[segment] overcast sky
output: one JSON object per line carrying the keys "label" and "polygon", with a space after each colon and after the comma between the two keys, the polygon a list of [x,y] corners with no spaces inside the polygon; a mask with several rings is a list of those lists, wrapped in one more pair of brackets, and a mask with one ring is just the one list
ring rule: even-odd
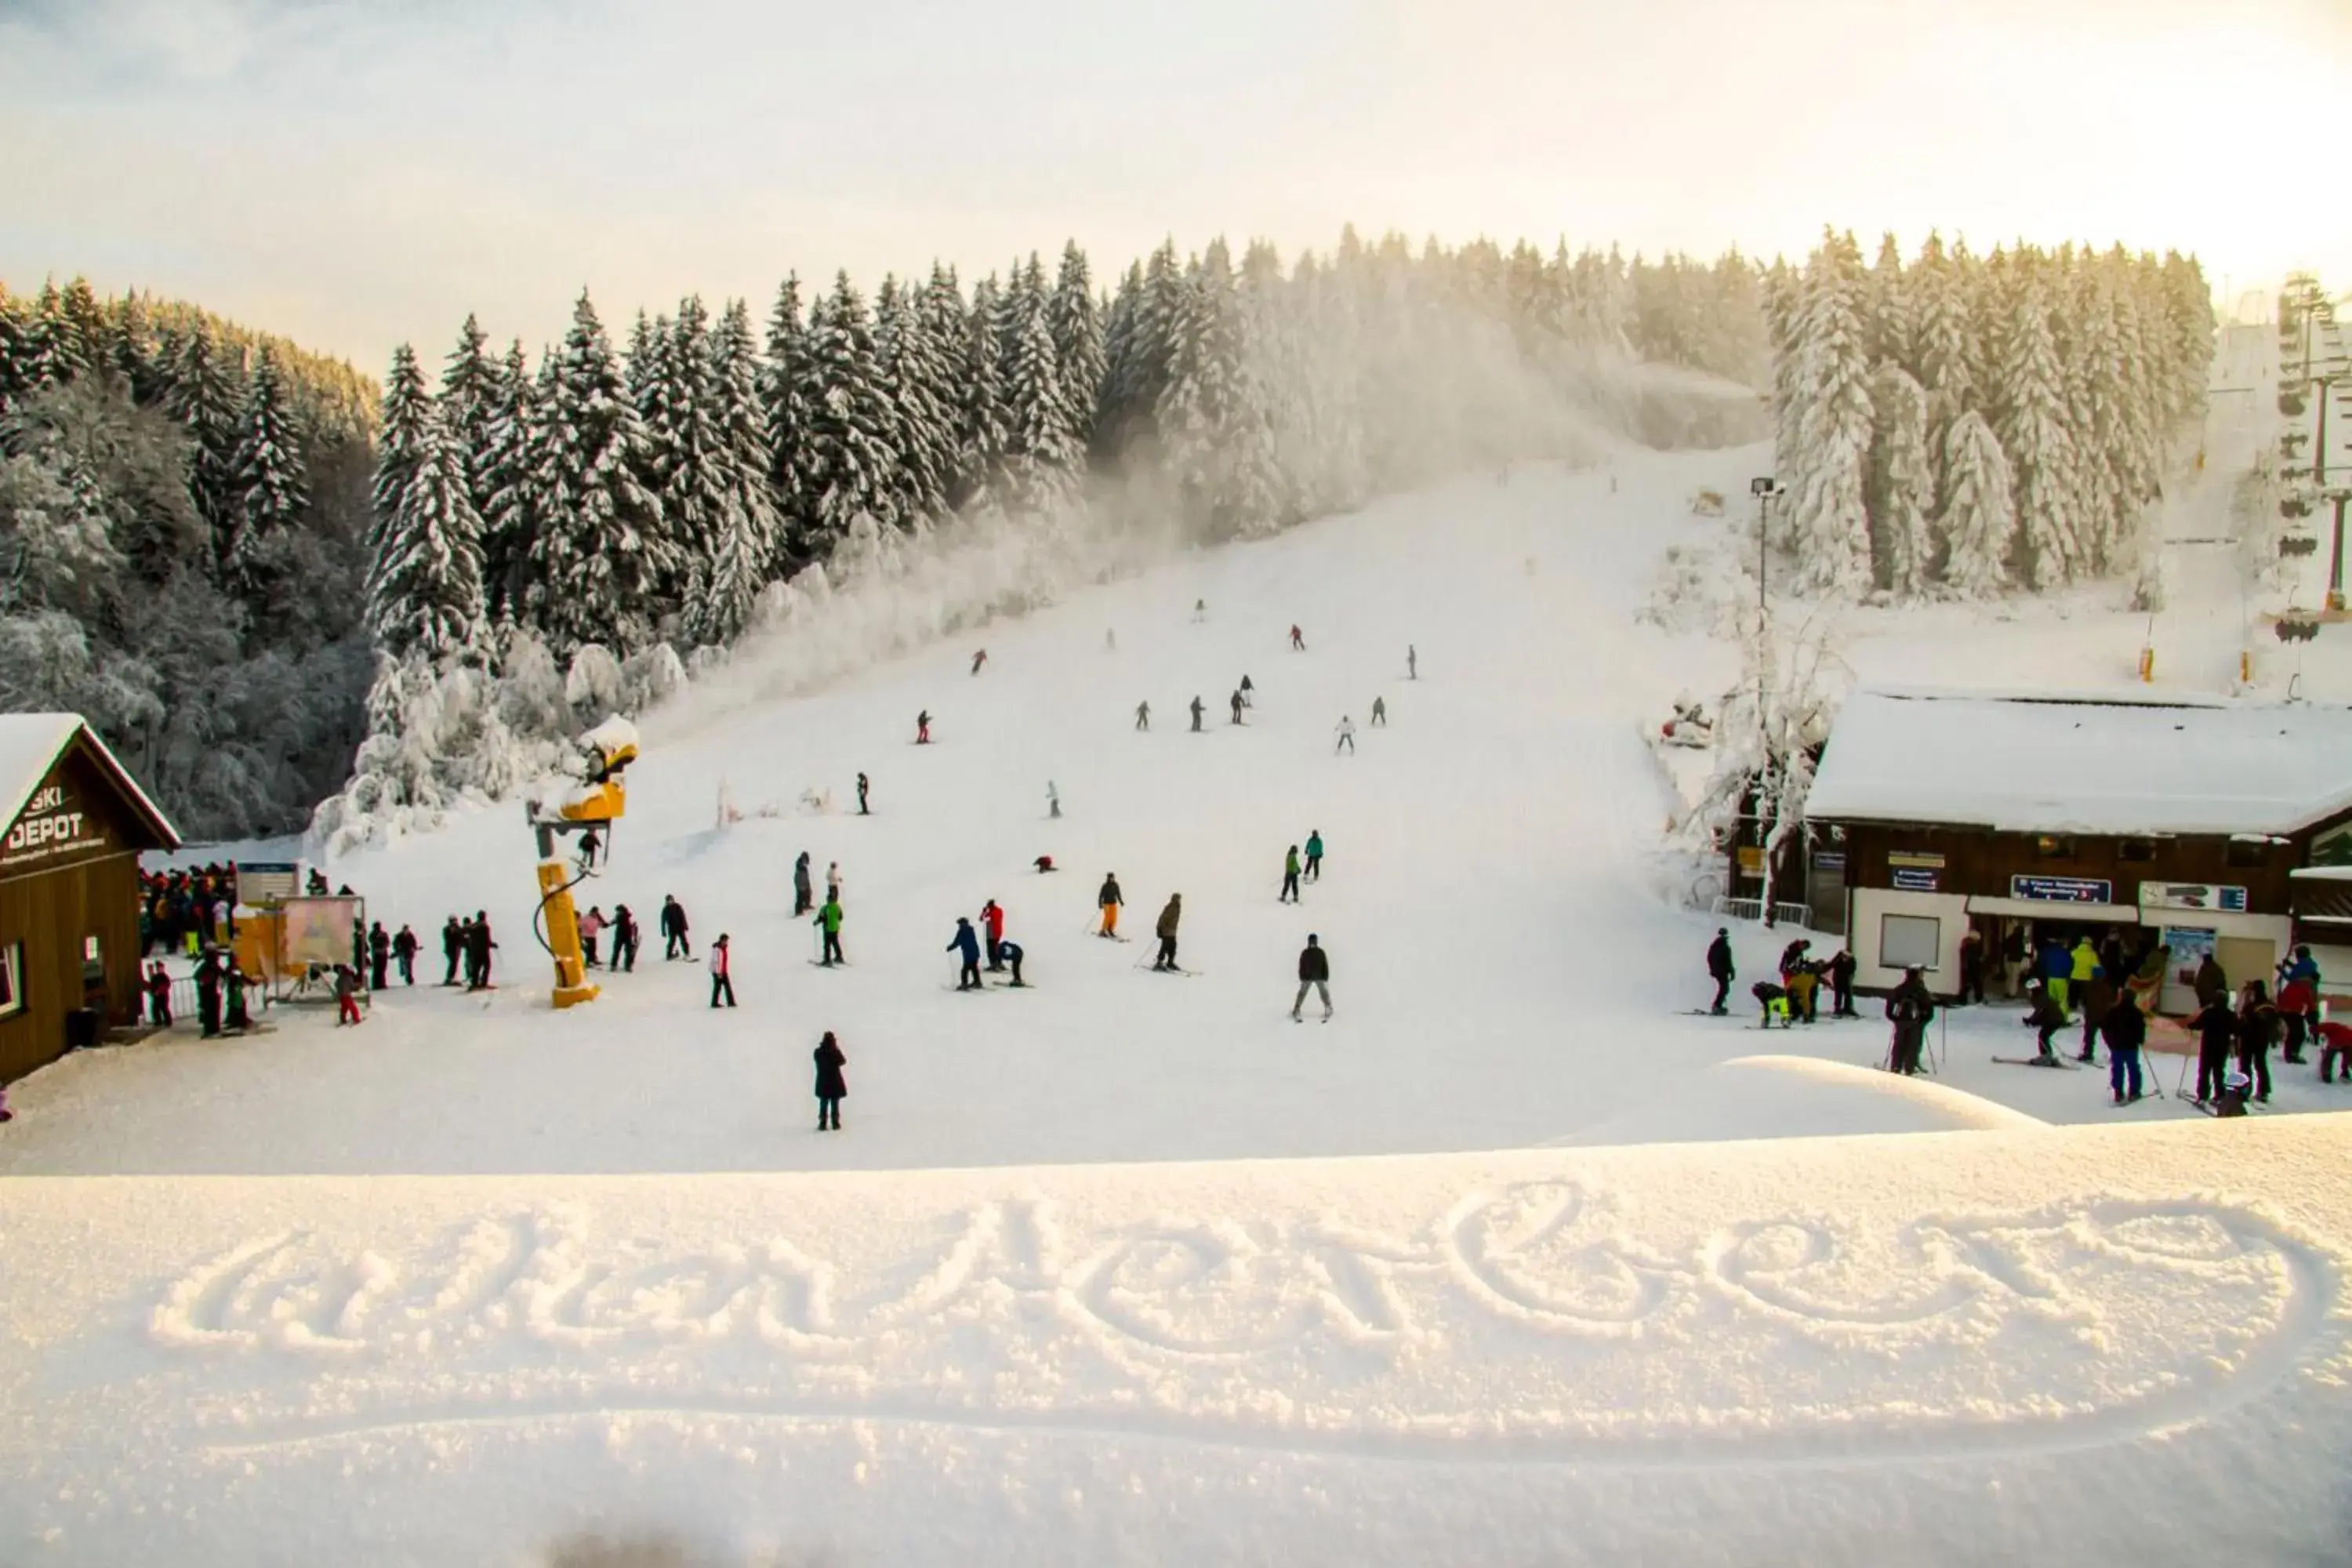
{"label": "overcast sky", "polygon": [[2298,265],[2352,289],[2352,0],[1194,0],[1158,6],[1058,0],[0,0],[0,280],[20,290],[52,274],[184,297],[380,370],[393,342],[411,338],[437,356],[469,308],[496,338],[551,339],[583,283],[611,322],[691,290],[767,300],[785,269],[874,280],[944,258],[972,276],[1076,236],[1104,279],[1167,234],[1190,249],[1215,234],[1327,247],[1340,227],[1663,248],[1803,252],[1824,222],[1914,243],[1933,225],[1985,247],[2010,237],[2195,249],[2220,287],[2261,288]]}

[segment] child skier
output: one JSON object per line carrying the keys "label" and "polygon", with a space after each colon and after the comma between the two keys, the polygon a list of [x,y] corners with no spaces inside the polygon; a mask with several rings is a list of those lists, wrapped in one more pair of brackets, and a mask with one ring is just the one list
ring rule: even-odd
{"label": "child skier", "polygon": [[359,975],[354,968],[347,964],[339,964],[336,968],[335,994],[338,1005],[337,1026],[358,1026],[362,1020],[358,1002],[360,987]]}
{"label": "child skier", "polygon": [[815,1067],[814,1092],[819,1105],[818,1131],[840,1130],[839,1102],[847,1096],[845,1077],[845,1058],[833,1031],[825,1031],[813,1055]]}
{"label": "child skier", "polygon": [[151,1024],[160,1027],[169,1027],[173,1021],[170,1002],[172,982],[164,963],[159,960],[153,962],[146,977],[145,987],[149,1000]]}
{"label": "child skier", "polygon": [[601,967],[598,951],[598,940],[607,922],[599,906],[592,906],[589,911],[579,919],[577,926],[586,968]]}
{"label": "child skier", "polygon": [[2029,1015],[2021,1021],[2025,1026],[2037,1030],[2038,1060],[2048,1065],[2059,1065],[2052,1045],[2053,1037],[2066,1026],[2067,1020],[2063,1012],[2050,996],[2039,977],[2028,982]]}
{"label": "child skier", "polygon": [[998,943],[998,953],[1005,964],[1009,965],[1012,977],[1008,984],[1013,988],[1025,988],[1022,967],[1025,951],[1019,942],[1007,940]]}
{"label": "child skier", "polygon": [[1301,865],[1298,847],[1293,844],[1286,852],[1283,881],[1277,902],[1299,902]]}
{"label": "child skier", "polygon": [[2236,1013],[2221,1000],[2205,1004],[2187,1023],[2199,1037],[2196,1103],[2203,1107],[2219,1094],[2230,1071],[2229,1058],[2237,1038],[2238,1021]]}

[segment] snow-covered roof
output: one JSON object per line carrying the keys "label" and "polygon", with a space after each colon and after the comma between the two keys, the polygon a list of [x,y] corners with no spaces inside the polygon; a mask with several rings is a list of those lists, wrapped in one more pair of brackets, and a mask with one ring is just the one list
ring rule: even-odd
{"label": "snow-covered roof", "polygon": [[173,847],[181,842],[178,832],[80,715],[70,713],[0,713],[0,828],[15,820],[77,734],[82,734],[121,788]]}
{"label": "snow-covered roof", "polygon": [[2312,705],[1916,693],[1873,690],[1853,695],[1838,714],[1805,810],[1818,820],[1949,824],[2034,833],[2260,835],[2294,831],[2352,806],[2352,709]]}

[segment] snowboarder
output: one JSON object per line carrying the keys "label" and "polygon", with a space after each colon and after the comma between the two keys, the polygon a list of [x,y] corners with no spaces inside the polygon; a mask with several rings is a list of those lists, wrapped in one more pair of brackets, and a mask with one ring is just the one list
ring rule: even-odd
{"label": "snowboarder", "polygon": [[1124,900],[1114,873],[1108,876],[1098,893],[1098,906],[1101,911],[1101,924],[1097,935],[1116,940],[1119,909],[1123,906]]}
{"label": "snowboarder", "polygon": [[1417,680],[1417,652],[1414,647],[1409,644],[1408,650],[1408,680]]}
{"label": "snowboarder", "polygon": [[2252,1081],[2257,1102],[2268,1102],[2272,1086],[2268,1052],[2277,1035],[2279,1016],[2268,1000],[2263,981],[2256,980],[2246,983],[2239,1010],[2237,1049],[2237,1065]]}
{"label": "snowboarder", "polygon": [[1140,732],[1148,732],[1150,726],[1150,703],[1146,700],[1139,703],[1135,712],[1135,721],[1134,729]]}
{"label": "snowboarder", "polygon": [[926,710],[919,711],[917,722],[917,744],[930,744],[929,728],[931,717]]}
{"label": "snowboarder", "polygon": [[[338,1006],[337,1026],[358,1026],[362,1022],[358,998],[360,988],[360,976],[352,965],[338,964],[336,971],[335,992]],[[216,1026],[212,1032],[218,1034]]]}
{"label": "snowboarder", "polygon": [[1706,952],[1707,971],[1717,988],[1709,1008],[1711,1016],[1721,1016],[1727,1015],[1727,1002],[1729,989],[1738,974],[1727,928],[1719,928]]}
{"label": "snowboarder", "polygon": [[672,961],[682,954],[690,961],[692,955],[688,937],[688,923],[686,912],[673,895],[666,895],[659,917],[659,925],[665,939],[665,962]]}
{"label": "snowboarder", "polygon": [[987,661],[988,656],[986,649],[982,647],[973,655],[970,674],[976,677]]}
{"label": "snowboarder", "polygon": [[1333,1009],[1328,989],[1329,972],[1327,951],[1320,947],[1318,935],[1310,932],[1298,958],[1297,970],[1299,984],[1291,1015],[1294,1022],[1301,1021],[1301,1011],[1311,987],[1318,994],[1323,1005],[1323,1019],[1328,1022],[1332,1016]]}
{"label": "snowboarder", "polygon": [[793,919],[809,912],[814,908],[812,882],[810,853],[804,850],[797,856],[793,871],[795,901]]}
{"label": "snowboarder", "polygon": [[598,951],[598,941],[607,923],[600,907],[593,905],[588,912],[578,920],[577,928],[586,968],[601,967]]}
{"label": "snowboarder", "polygon": [[1934,1014],[1934,1004],[1919,967],[1907,968],[1903,981],[1889,996],[1885,1006],[1885,1016],[1894,1026],[1889,1061],[1890,1070],[1908,1076],[1919,1072],[1927,1026]]}
{"label": "snowboarder", "polygon": [[1375,700],[1371,707],[1370,723],[1375,727],[1386,727],[1386,710],[1383,698],[1376,696]]}
{"label": "snowboarder", "polygon": [[368,949],[370,966],[370,989],[379,991],[386,988],[391,952],[391,937],[379,921],[373,923],[368,936]]}
{"label": "snowboarder", "polygon": [[1008,984],[1011,988],[1026,988],[1022,973],[1022,965],[1025,951],[1019,942],[1007,940],[998,943],[998,954],[1010,968],[1012,978]]}
{"label": "snowboarder", "polygon": [[1859,1015],[1853,1005],[1853,984],[1858,964],[1849,950],[1842,948],[1831,958],[1826,972],[1832,992],[1832,1018],[1858,1018]]}
{"label": "snowboarder", "polygon": [[1192,732],[1202,732],[1204,708],[1200,696],[1196,693],[1190,702],[1191,728]]}
{"label": "snowboarder", "polygon": [[2067,1020],[2063,1012],[2049,995],[2042,981],[2038,977],[2028,982],[2029,1014],[2022,1021],[2025,1026],[2037,1030],[2037,1058],[2051,1065],[2057,1065],[2057,1058],[2052,1045],[2053,1037],[2066,1026]]}
{"label": "snowboarder", "polygon": [[968,918],[959,917],[955,932],[946,949],[961,955],[961,969],[956,989],[960,992],[982,989],[983,983],[980,973],[981,954],[980,941]]}
{"label": "snowboarder", "polygon": [[1292,845],[1286,852],[1283,881],[1277,902],[1299,902],[1301,867],[1298,846]]}
{"label": "snowboarder", "polygon": [[414,986],[415,963],[420,944],[411,927],[404,923],[393,941],[392,949],[404,985]]}
{"label": "snowboarder", "polygon": [[2195,1032],[2199,1040],[2196,1103],[2204,1106],[2219,1092],[2230,1069],[2229,1061],[2237,1038],[2238,1020],[2235,1011],[2221,1002],[2204,1005],[2188,1022],[2188,1027]]}
{"label": "snowboarder", "polygon": [[825,1031],[813,1055],[815,1067],[814,1092],[819,1105],[818,1131],[840,1130],[840,1101],[847,1096],[844,1070],[846,1059],[833,1031]]}
{"label": "snowboarder", "polygon": [[145,978],[144,986],[148,996],[150,1022],[159,1027],[169,1027],[173,1022],[171,1008],[171,978],[163,963],[159,960],[153,962]]}
{"label": "snowboarder", "polygon": [[710,946],[708,962],[712,982],[710,1006],[713,1010],[719,1006],[722,994],[729,1009],[737,1005],[731,982],[731,972],[729,934],[722,932]]}
{"label": "snowboarder", "polygon": [[1156,931],[1160,945],[1152,966],[1155,971],[1174,972],[1178,970],[1177,956],[1177,933],[1181,914],[1181,893],[1173,893],[1159,917]]}
{"label": "snowboarder", "polygon": [[614,932],[611,964],[614,970],[632,973],[641,941],[639,927],[627,905],[616,905],[612,928]]}
{"label": "snowboarder", "polygon": [[845,962],[839,935],[844,913],[836,898],[830,898],[818,911],[813,922],[822,930],[822,947],[820,966],[828,968]]}
{"label": "snowboarder", "polygon": [[1324,844],[1318,829],[1312,829],[1305,846],[1304,877],[1307,879],[1319,881],[1320,864],[1324,854]]}
{"label": "snowboarder", "polygon": [[497,947],[486,912],[478,910],[468,929],[467,957],[470,976],[468,990],[486,989],[491,987],[492,952]]}
{"label": "snowboarder", "polygon": [[1237,689],[1232,695],[1230,700],[1230,723],[1237,726],[1243,724],[1244,696]]}
{"label": "snowboarder", "polygon": [[441,936],[446,965],[443,986],[452,986],[457,984],[459,965],[464,951],[463,930],[458,917],[454,914],[447,916]]}
{"label": "snowboarder", "polygon": [[858,815],[863,816],[871,815],[868,803],[869,783],[867,775],[861,772],[856,774],[856,790],[858,805]]}
{"label": "snowboarder", "polygon": [[1062,816],[1057,789],[1054,781],[1048,780],[1047,793],[1049,810],[1049,819],[1057,819]]}
{"label": "snowboarder", "polygon": [[984,905],[981,914],[982,928],[985,934],[987,966],[992,972],[1002,972],[1003,965],[1001,951],[1003,942],[1005,913],[996,900],[990,899]]}
{"label": "snowboarder", "polygon": [[2146,1019],[2127,993],[2116,997],[2103,1021],[2100,1033],[2109,1050],[2110,1080],[2114,1104],[2120,1105],[2137,1101],[2143,1094],[2140,1052],[2147,1032]]}
{"label": "snowboarder", "polygon": [[1289,630],[1290,646],[1294,651],[1305,651],[1306,647],[1301,628],[1295,623]]}
{"label": "snowboarder", "polygon": [[1344,750],[1352,754],[1354,751],[1354,728],[1350,717],[1344,715],[1335,730],[1339,738],[1335,747],[1335,752]]}

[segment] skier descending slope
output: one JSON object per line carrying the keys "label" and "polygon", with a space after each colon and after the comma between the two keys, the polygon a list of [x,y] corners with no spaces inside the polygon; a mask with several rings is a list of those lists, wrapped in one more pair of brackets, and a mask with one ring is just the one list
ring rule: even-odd
{"label": "skier descending slope", "polygon": [[1291,1015],[1294,1022],[1301,1022],[1301,1012],[1311,986],[1323,1005],[1323,1020],[1328,1022],[1333,1011],[1328,987],[1329,973],[1327,950],[1320,948],[1318,936],[1310,932],[1299,955],[1297,968],[1299,983]]}
{"label": "skier descending slope", "polygon": [[1417,651],[1412,644],[1408,646],[1408,680],[1417,680]]}
{"label": "skier descending slope", "polygon": [[1150,728],[1150,704],[1147,700],[1139,703],[1135,712],[1135,731],[1148,732]]}
{"label": "skier descending slope", "polygon": [[1101,911],[1101,924],[1097,935],[1116,940],[1119,909],[1123,906],[1124,899],[1114,874],[1108,875],[1098,893],[1098,906]]}
{"label": "skier descending slope", "polygon": [[961,968],[956,991],[978,991],[983,984],[981,975],[981,950],[979,938],[968,918],[958,917],[956,931],[946,949],[960,953]]}
{"label": "skier descending slope", "polygon": [[1293,844],[1288,849],[1286,856],[1284,877],[1277,902],[1299,902],[1301,867],[1298,847]]}
{"label": "skier descending slope", "polygon": [[931,717],[926,709],[919,712],[917,722],[917,744],[931,744],[929,731]]}
{"label": "skier descending slope", "polygon": [[1244,704],[1243,693],[1237,689],[1232,695],[1230,700],[1230,723],[1237,726],[1243,724],[1243,710]]}
{"label": "skier descending slope", "polygon": [[856,776],[856,790],[858,805],[858,815],[864,816],[870,815],[868,801],[869,783],[867,775],[861,771]]}
{"label": "skier descending slope", "polygon": [[1320,866],[1326,849],[1318,829],[1311,829],[1305,847],[1304,876],[1306,879],[1319,881]]}
{"label": "skier descending slope", "polygon": [[829,898],[812,922],[822,930],[822,955],[819,963],[821,967],[831,967],[845,963],[840,937],[844,911],[836,898]]}
{"label": "skier descending slope", "polygon": [[1199,696],[1195,694],[1190,704],[1191,725],[1192,732],[1202,732],[1202,729],[1203,705]]}
{"label": "skier descending slope", "polygon": [[1374,727],[1386,727],[1387,718],[1384,698],[1377,696],[1371,707],[1370,723]]}
{"label": "skier descending slope", "polygon": [[1338,740],[1335,745],[1335,754],[1341,751],[1353,754],[1355,750],[1354,742],[1355,730],[1350,717],[1344,715],[1336,729]]}
{"label": "skier descending slope", "polygon": [[1172,893],[1158,920],[1156,930],[1160,942],[1160,948],[1152,967],[1155,972],[1180,972],[1177,961],[1177,933],[1181,913],[1181,893]]}
{"label": "skier descending slope", "polygon": [[1301,628],[1295,623],[1289,630],[1290,646],[1294,651],[1307,651]]}

